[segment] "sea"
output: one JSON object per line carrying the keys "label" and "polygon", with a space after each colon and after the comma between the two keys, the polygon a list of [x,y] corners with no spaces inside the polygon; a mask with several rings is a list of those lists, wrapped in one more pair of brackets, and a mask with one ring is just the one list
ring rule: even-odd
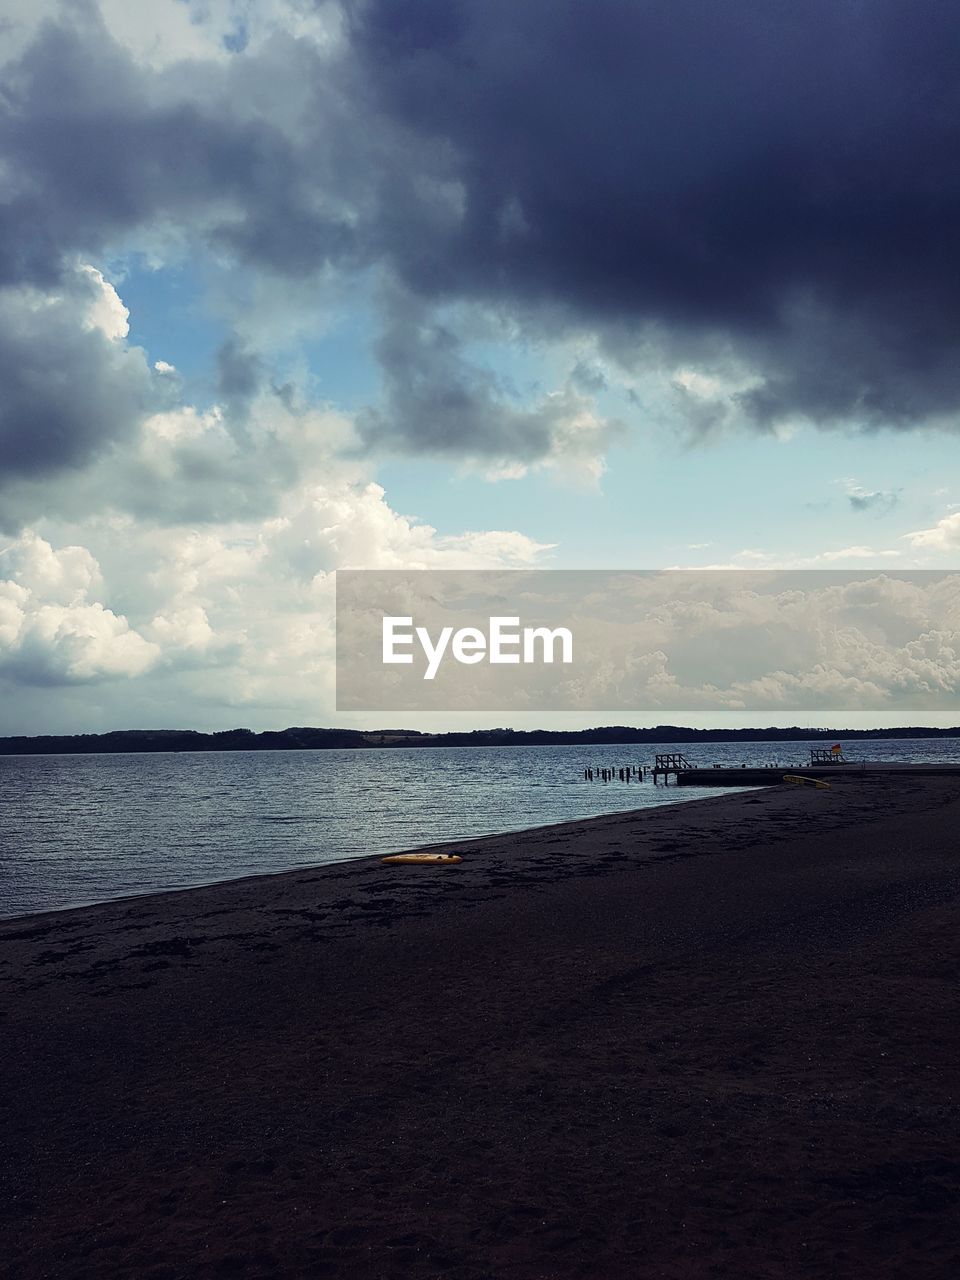
{"label": "sea", "polygon": [[[796,765],[809,760],[808,742],[729,742],[725,743],[222,752],[193,752],[0,756],[0,916],[9,917],[409,849],[421,845],[697,799],[718,793],[711,789],[584,779],[584,770],[652,764],[657,752],[682,751],[695,766]],[[960,762],[960,739],[870,740],[845,748],[848,759]]]}

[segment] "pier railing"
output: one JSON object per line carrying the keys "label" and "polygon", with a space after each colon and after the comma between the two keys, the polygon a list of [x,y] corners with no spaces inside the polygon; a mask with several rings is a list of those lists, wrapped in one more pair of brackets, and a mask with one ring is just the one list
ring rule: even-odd
{"label": "pier railing", "polygon": [[683,753],[664,753],[656,755],[653,773],[653,780],[655,785],[661,775],[666,781],[672,773],[679,779],[680,773],[695,767],[692,763],[688,761]]}

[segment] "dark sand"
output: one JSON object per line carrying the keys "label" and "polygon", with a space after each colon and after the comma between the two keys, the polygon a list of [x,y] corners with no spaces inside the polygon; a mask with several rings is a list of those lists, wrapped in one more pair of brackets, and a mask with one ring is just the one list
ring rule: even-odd
{"label": "dark sand", "polygon": [[784,787],[466,843],[460,868],[387,868],[372,860],[0,922],[0,1103],[3,1129],[0,1274],[18,1280],[129,1277],[448,1277],[452,1280],[653,1277],[945,1278],[960,1275],[959,778],[858,779],[824,791]]}

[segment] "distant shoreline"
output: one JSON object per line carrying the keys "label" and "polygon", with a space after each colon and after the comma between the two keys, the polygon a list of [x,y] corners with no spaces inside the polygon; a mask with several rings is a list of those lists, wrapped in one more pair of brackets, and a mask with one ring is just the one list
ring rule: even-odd
{"label": "distant shoreline", "polygon": [[9,736],[0,738],[0,755],[97,754],[141,752],[251,751],[469,747],[540,746],[562,745],[585,746],[735,742],[823,742],[877,740],[934,740],[960,737],[960,726],[945,728],[917,726],[871,729],[816,729],[799,726],[759,729],[697,729],[673,725],[660,725],[649,728],[614,726],[580,730],[527,730],[495,729],[431,734],[402,728],[367,731],[329,728],[290,728],[279,731],[230,730],[208,733],[190,730],[123,730],[100,734]]}

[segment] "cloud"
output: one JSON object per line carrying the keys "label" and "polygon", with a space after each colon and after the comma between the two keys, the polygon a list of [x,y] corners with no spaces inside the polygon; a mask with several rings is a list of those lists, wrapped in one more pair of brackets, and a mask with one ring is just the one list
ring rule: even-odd
{"label": "cloud", "polygon": [[[303,485],[284,494],[277,515],[202,528],[156,527],[128,517],[90,520],[72,531],[86,542],[54,542],[29,529],[0,551],[0,677],[8,698],[15,689],[122,682],[125,699],[154,697],[161,686],[171,707],[182,708],[201,696],[207,706],[283,706],[290,712],[310,706],[316,716],[330,715],[333,671],[334,571],[340,567],[492,569],[528,568],[541,562],[551,548],[513,530],[484,530],[448,535],[391,509],[379,485],[331,479]],[[135,678],[140,692],[131,694],[129,681]]]}
{"label": "cloud", "polygon": [[0,569],[10,575],[8,580],[16,586],[18,592],[26,592],[49,603],[69,606],[83,602],[90,591],[95,591],[102,583],[99,565],[87,548],[70,544],[55,551],[51,544],[32,531],[28,531],[0,553]]}
{"label": "cloud", "polygon": [[409,284],[424,294],[458,293],[523,303],[607,331],[611,348],[624,360],[642,361],[646,349],[735,357],[756,373],[758,385],[736,398],[735,411],[765,429],[801,414],[817,422],[906,427],[950,413],[960,403],[960,373],[954,360],[960,309],[949,282],[957,266],[950,178],[959,89],[953,69],[957,16],[940,4],[878,0],[866,5],[763,3],[727,6],[684,0],[639,5],[563,0],[531,4],[374,0],[351,9],[353,54],[386,118],[412,132],[412,175],[427,155],[446,157],[447,179],[460,183],[463,214],[427,245],[412,211],[389,241],[393,259]]}
{"label": "cloud", "polygon": [[[0,528],[36,528],[46,546],[17,544],[33,578],[9,577],[3,625],[23,678],[106,679],[105,636],[115,635],[121,674],[142,662],[145,685],[221,663],[221,683],[177,686],[214,699],[296,701],[292,673],[321,668],[328,637],[327,576],[338,564],[524,566],[550,552],[517,530],[440,533],[394,510],[371,480],[371,461],[395,452],[435,456],[504,479],[540,469],[595,482],[621,427],[605,411],[627,374],[663,416],[705,434],[743,423],[784,437],[804,418],[823,425],[954,428],[960,401],[954,120],[960,107],[954,60],[957,15],[934,0],[707,5],[703,1],[507,0],[365,0],[336,4],[86,0],[82,4],[13,0],[0,40],[4,77],[0,120]],[[138,258],[161,268],[190,257],[189,277],[221,327],[216,365],[195,373],[177,352],[140,350],[131,336],[122,275]],[[292,347],[327,305],[354,294],[370,299],[383,394],[349,414],[319,400]],[[551,381],[519,391],[490,368],[490,336],[552,366]],[[951,517],[907,536],[917,550],[952,550],[960,539]],[[850,487],[853,510],[889,511],[897,492]],[[821,555],[857,561],[894,553],[858,544]],[[763,552],[745,552],[737,563],[767,565]]]}
{"label": "cloud", "polygon": [[580,469],[598,480],[598,462],[623,425],[597,415],[592,400],[578,389],[573,375],[560,390],[542,396],[531,405],[517,404],[492,372],[470,361],[456,332],[409,295],[394,291],[386,305],[386,323],[377,348],[385,384],[384,406],[366,411],[357,418],[360,435],[368,445],[480,461],[496,471],[511,463],[508,474],[517,475],[533,464]]}
{"label": "cloud", "polygon": [[849,479],[846,483],[846,496],[852,510],[859,513],[873,511],[878,514],[883,514],[893,509],[899,501],[899,491],[891,491],[877,490],[869,491]]}
{"label": "cloud", "polygon": [[[72,311],[62,331],[52,333],[37,320],[32,337],[10,356],[12,369],[6,404],[0,398],[0,428],[10,421],[8,439],[0,438],[9,465],[0,476],[0,527],[12,532],[45,516],[78,521],[97,513],[124,513],[161,524],[208,523],[263,517],[277,512],[285,494],[332,468],[336,458],[355,446],[355,433],[348,417],[301,398],[293,386],[267,383],[260,360],[232,342],[221,351],[220,396],[204,409],[184,399],[184,385],[175,367],[161,360],[150,370],[143,353],[120,338],[108,342],[100,329],[85,327]],[[43,297],[43,320],[62,306]],[[76,345],[92,365],[66,359]],[[59,377],[51,376],[55,354],[67,365]],[[41,372],[37,366],[47,353],[51,364]],[[19,379],[24,385],[22,397],[15,399]],[[34,304],[27,314],[34,318],[41,304]],[[0,320],[3,314],[3,294],[0,290]]]}
{"label": "cloud", "polygon": [[283,515],[269,527],[273,564],[284,577],[294,574],[299,580],[312,582],[318,575],[339,568],[422,569],[445,567],[455,569],[511,568],[530,566],[552,548],[516,531],[482,531],[442,536],[431,526],[395,512],[386,501],[383,487],[374,483],[354,485],[316,485],[291,498]]}
{"label": "cloud", "polygon": [[132,435],[152,399],[151,375],[142,352],[123,343],[125,310],[112,289],[94,269],[84,268],[65,277],[57,289],[45,291],[28,286],[0,287],[0,465],[4,478],[36,476],[86,464],[111,443]]}
{"label": "cloud", "polygon": [[[956,709],[960,692],[960,583],[954,574],[853,574],[822,571],[631,574],[484,574],[466,584],[460,575],[389,575],[385,582],[347,581],[340,622],[351,653],[341,668],[344,707],[476,711],[501,707],[584,711],[600,709],[775,710]],[[463,676],[454,665],[443,680],[427,689],[416,672],[410,684],[380,663],[380,612],[412,616],[434,636],[441,626],[479,625],[494,607],[548,626],[569,625],[575,636],[575,659],[571,667],[543,665],[522,670],[485,664]]]}
{"label": "cloud", "polygon": [[123,303],[112,283],[107,280],[99,270],[88,264],[82,264],[79,269],[81,278],[85,277],[90,287],[91,297],[81,322],[85,330],[99,330],[106,337],[115,342],[127,337],[129,332],[129,311]]}
{"label": "cloud", "polygon": [[936,525],[928,529],[915,531],[905,536],[914,548],[941,551],[952,550],[960,546],[960,511],[942,518]]}
{"label": "cloud", "polygon": [[[111,2],[106,26],[89,5],[42,27],[11,66],[0,134],[6,165],[0,279],[46,287],[60,278],[66,254],[91,256],[159,236],[207,245],[209,254],[288,281],[377,270],[396,280],[428,310],[450,302],[502,309],[530,335],[596,334],[607,361],[718,380],[712,397],[688,385],[676,404],[706,431],[728,420],[781,431],[797,419],[865,427],[952,426],[960,398],[960,304],[950,284],[957,271],[952,157],[960,88],[953,71],[957,15],[934,1],[875,0],[861,6],[752,0],[744,7],[675,0],[628,6],[609,0],[494,1],[479,7],[462,0],[359,0],[344,12],[273,3],[262,22],[237,7],[214,5],[203,22],[184,24],[159,5],[124,28]],[[427,399],[444,424],[416,429],[396,405],[397,447],[494,452],[516,441],[521,462],[538,441],[549,451],[552,425],[534,416],[481,435],[484,403],[495,397],[481,370],[465,381],[462,370],[445,391],[481,404],[460,414]],[[388,382],[397,338],[388,332],[382,351]],[[171,49],[152,56],[159,30],[171,33]],[[586,389],[581,369],[570,388]]]}
{"label": "cloud", "polygon": [[[7,71],[0,123],[6,196],[0,215],[0,282],[26,281],[45,286],[58,279],[69,254],[99,259],[108,248],[148,247],[155,238],[170,245],[203,245],[288,277],[311,273],[334,261],[357,262],[360,252],[350,191],[352,184],[343,133],[358,121],[344,116],[322,44],[279,31],[255,52],[172,63],[157,71],[115,40],[93,4],[63,7],[56,21],[47,21]],[[324,134],[309,119],[317,111]]]}
{"label": "cloud", "polygon": [[896,558],[900,553],[896,550],[890,549],[880,550],[861,544],[825,551],[810,559],[812,563],[817,560],[828,563],[839,560],[875,559],[880,558]]}
{"label": "cloud", "polygon": [[[0,424],[12,476],[83,467],[123,436],[138,447],[138,429],[150,407],[203,416],[215,408],[175,403],[179,384],[159,352],[150,381],[141,353],[126,345],[128,311],[100,268],[72,266],[79,254],[97,260],[156,242],[205,247],[210,263],[242,263],[254,277],[297,283],[335,269],[346,276],[372,266],[392,270],[386,223],[403,212],[404,201],[390,189],[405,163],[391,135],[374,127],[346,56],[333,67],[327,45],[277,29],[253,51],[227,58],[145,66],[110,34],[88,5],[43,26],[10,71],[10,97],[0,108],[0,136],[10,197],[0,208],[0,282],[7,280],[8,312],[0,311],[0,372],[20,370],[25,386],[22,397],[11,380],[11,425]],[[470,360],[429,306],[401,288],[384,288],[384,333],[378,349],[384,373],[385,402],[363,413],[361,437],[369,449],[434,453],[480,461],[490,469],[542,464],[595,481],[602,471],[601,455],[616,432],[571,381],[527,406],[503,394],[493,373]],[[258,399],[290,397],[287,384],[274,391],[267,363],[235,333],[221,345],[217,359],[217,402],[223,430],[266,481],[262,508],[271,502],[269,479],[283,463],[288,484],[298,476],[288,454],[265,461],[260,446],[247,450],[245,436]],[[212,430],[194,450],[184,444],[181,460],[188,492],[197,477],[214,487],[212,519],[224,510],[225,465],[236,506],[242,462],[209,457]],[[24,333],[10,310],[16,298],[45,297],[44,332]],[[64,368],[46,394],[60,393],[56,404],[26,403],[39,371],[29,365]],[[21,488],[5,524],[35,515],[42,495]],[[423,171],[418,189],[432,208],[447,197],[436,173]],[[82,286],[97,298],[95,321],[75,301]]]}
{"label": "cloud", "polygon": [[130,628],[126,621],[97,603],[66,607],[42,605],[31,611],[22,608],[13,636],[0,652],[0,670],[27,685],[48,685],[94,683],[108,679],[140,677],[155,664],[157,649]]}
{"label": "cloud", "polygon": [[604,370],[599,364],[582,359],[578,359],[570,373],[570,381],[577,390],[590,394],[597,394],[609,388],[609,382]]}
{"label": "cloud", "polygon": [[57,551],[43,540],[29,533],[5,551],[4,564],[11,577],[0,580],[0,674],[26,685],[68,685],[142,676],[156,664],[160,650],[131,628],[125,618],[86,597],[100,582],[99,566],[86,548],[70,546]]}
{"label": "cloud", "polygon": [[[834,568],[842,567],[839,562],[871,560],[880,561],[899,557],[902,553],[895,549],[881,549],[862,544],[855,544],[804,555],[770,552],[758,549],[745,549],[734,553],[728,561],[694,566],[695,571],[716,572],[758,570],[762,571],[816,569],[823,566]],[[693,550],[714,544],[692,544],[687,550]],[[685,569],[689,566],[671,565],[670,570]]]}
{"label": "cloud", "polygon": [[217,389],[220,400],[236,418],[242,419],[248,411],[251,403],[263,384],[265,371],[262,359],[242,346],[236,338],[229,338],[219,349],[217,355],[217,366],[218,372]]}

